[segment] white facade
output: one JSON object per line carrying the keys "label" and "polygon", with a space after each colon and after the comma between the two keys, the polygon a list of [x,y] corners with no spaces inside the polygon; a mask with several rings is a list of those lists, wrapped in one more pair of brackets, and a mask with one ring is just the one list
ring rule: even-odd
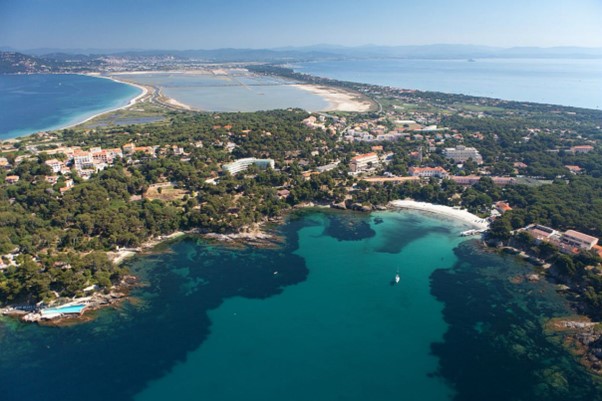
{"label": "white facade", "polygon": [[589,250],[598,243],[598,238],[581,233],[574,230],[567,230],[561,237],[562,242],[568,245],[577,247],[577,248]]}
{"label": "white facade", "polygon": [[478,151],[473,147],[467,147],[460,145],[455,148],[445,148],[443,152],[446,157],[452,159],[456,162],[462,163],[470,159],[474,161],[479,164],[483,163],[482,157]]}
{"label": "white facade", "polygon": [[79,170],[92,167],[93,165],[93,158],[91,153],[87,152],[81,152],[83,153],[78,153],[74,154],[73,161],[73,163],[76,169]]}
{"label": "white facade", "polygon": [[233,175],[246,170],[249,166],[254,165],[262,169],[266,169],[269,167],[273,169],[275,166],[274,159],[265,159],[247,158],[243,158],[235,161],[231,163],[225,164],[222,167],[223,171],[229,173]]}
{"label": "white facade", "polygon": [[350,164],[350,168],[352,172],[356,172],[363,171],[367,169],[371,166],[375,166],[380,165],[380,161],[376,153],[367,153],[369,154],[360,155],[353,158],[352,159]]}

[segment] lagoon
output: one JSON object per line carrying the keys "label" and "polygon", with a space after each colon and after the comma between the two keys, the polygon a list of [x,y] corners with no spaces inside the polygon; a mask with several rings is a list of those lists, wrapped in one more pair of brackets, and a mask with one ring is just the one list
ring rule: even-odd
{"label": "lagoon", "polygon": [[162,94],[196,110],[222,112],[250,112],[264,110],[292,108],[299,108],[310,111],[316,111],[328,109],[329,103],[322,97],[297,87],[295,82],[281,78],[257,76],[244,71],[228,70],[218,74],[205,71],[189,72],[167,72],[124,74],[116,74],[115,77],[129,80],[139,83],[158,87]]}

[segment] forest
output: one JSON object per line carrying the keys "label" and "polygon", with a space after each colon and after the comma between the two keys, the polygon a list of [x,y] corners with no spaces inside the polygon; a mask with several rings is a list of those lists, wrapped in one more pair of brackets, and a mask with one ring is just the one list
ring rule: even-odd
{"label": "forest", "polygon": [[[223,233],[235,232],[280,216],[283,212],[302,203],[361,205],[369,207],[386,205],[390,200],[407,198],[448,205],[460,205],[475,213],[487,216],[494,201],[505,200],[514,208],[494,223],[491,235],[506,241],[516,229],[535,222],[564,230],[571,228],[602,237],[602,156],[599,148],[588,154],[572,154],[563,150],[551,154],[548,150],[582,143],[587,134],[579,138],[560,132],[565,123],[551,119],[540,133],[523,140],[533,117],[496,120],[491,118],[475,119],[448,116],[445,124],[465,134],[465,144],[479,148],[488,167],[493,173],[517,175],[511,163],[522,160],[529,166],[522,173],[548,179],[547,184],[496,187],[486,175],[474,186],[465,188],[449,180],[373,185],[348,174],[348,163],[353,154],[368,152],[373,144],[341,142],[332,131],[308,128],[302,121],[310,115],[300,109],[251,113],[168,113],[169,121],[140,126],[113,127],[88,131],[68,129],[58,133],[62,146],[114,148],[132,142],[139,146],[155,146],[157,154],[134,153],[84,181],[73,169],[74,187],[62,195],[59,190],[65,177],[53,186],[43,178],[51,173],[44,161],[51,157],[42,152],[25,159],[11,170],[0,171],[0,182],[11,173],[21,177],[16,184],[0,185],[0,255],[18,254],[18,267],[12,266],[0,273],[0,303],[36,302],[62,296],[81,295],[83,288],[93,284],[108,290],[125,272],[107,259],[106,252],[119,248],[134,248],[150,238],[183,230]],[[454,174],[473,174],[478,166],[468,163],[460,168],[444,158],[439,150],[425,154],[424,161],[417,160],[409,154],[425,144],[411,142],[382,142],[383,151],[393,153],[392,161],[377,172],[406,175],[409,167],[416,165],[442,166]],[[221,164],[243,157],[274,158],[276,170],[250,169],[235,176],[223,175]],[[181,196],[166,200],[148,195],[153,185],[166,184],[181,191]],[[28,154],[27,148],[36,143],[36,137],[28,137],[17,144],[17,150],[2,155],[10,161]],[[334,170],[305,177],[303,173],[335,161],[341,162]],[[564,164],[579,164],[586,173],[577,175],[569,173]],[[55,144],[37,143],[38,150],[57,148]],[[577,115],[577,120],[587,128],[592,122]],[[468,134],[477,131],[484,135],[479,141]],[[184,154],[174,154],[173,145],[183,148]],[[288,191],[284,197],[277,192],[282,188]],[[594,294],[602,293],[602,288],[595,287]]]}

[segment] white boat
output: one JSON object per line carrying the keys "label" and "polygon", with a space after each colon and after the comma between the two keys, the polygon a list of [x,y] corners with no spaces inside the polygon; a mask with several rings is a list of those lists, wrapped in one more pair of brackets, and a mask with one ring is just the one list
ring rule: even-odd
{"label": "white boat", "polygon": [[395,284],[399,283],[400,279],[400,275],[397,273],[395,276],[394,280]]}

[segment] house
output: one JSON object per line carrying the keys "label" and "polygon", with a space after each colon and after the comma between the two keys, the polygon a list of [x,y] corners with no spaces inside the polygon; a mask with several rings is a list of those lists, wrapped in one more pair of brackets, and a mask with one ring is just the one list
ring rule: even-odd
{"label": "house", "polygon": [[587,153],[591,152],[594,148],[593,146],[589,145],[582,145],[578,146],[574,146],[570,148],[570,152],[575,153]]}
{"label": "house", "polygon": [[73,158],[73,164],[77,170],[81,170],[92,167],[94,163],[93,157],[91,152],[88,152],[79,150],[74,153]]}
{"label": "house", "polygon": [[0,168],[7,169],[11,168],[10,167],[10,163],[9,163],[7,158],[1,157],[0,158]]}
{"label": "house", "polygon": [[559,235],[557,231],[551,228],[541,225],[531,225],[526,228],[526,232],[530,234],[535,240],[542,241],[548,241],[551,237]]}
{"label": "house", "polygon": [[133,143],[128,143],[122,146],[123,152],[129,154],[134,153],[135,149],[135,144]]}
{"label": "house", "polygon": [[462,163],[470,159],[474,161],[478,164],[482,164],[483,162],[482,156],[480,154],[474,147],[466,147],[462,145],[459,145],[455,148],[446,148],[442,151],[445,157],[453,160],[457,163]]}
{"label": "house", "polygon": [[136,147],[134,148],[134,152],[141,152],[151,156],[154,156],[155,154],[155,148],[151,146],[139,146],[141,147]]}
{"label": "house", "polygon": [[591,250],[598,242],[598,238],[573,230],[568,230],[564,232],[560,238],[561,242],[567,245],[576,247],[580,249]]}
{"label": "house", "polygon": [[184,149],[181,147],[176,145],[172,145],[171,148],[175,156],[176,155],[183,155],[184,153]]}
{"label": "house", "polygon": [[107,164],[109,163],[109,156],[107,151],[105,150],[95,149],[95,151],[91,151],[92,155],[93,163],[96,164],[104,163]]}
{"label": "house", "polygon": [[10,175],[5,178],[6,183],[10,184],[14,184],[18,182],[19,180],[19,176],[15,175]]}
{"label": "house", "polygon": [[351,159],[350,168],[351,172],[359,172],[367,170],[375,166],[381,165],[378,156],[374,151],[370,153],[364,154],[356,156]]}
{"label": "house", "polygon": [[582,170],[579,166],[573,165],[565,165],[564,167],[568,169],[571,173],[576,174],[581,172]]}
{"label": "house", "polygon": [[415,176],[425,178],[435,177],[440,178],[445,178],[449,175],[447,171],[441,167],[410,167],[409,172],[410,176]]}
{"label": "house", "polygon": [[45,176],[45,180],[52,185],[56,184],[58,180],[59,177],[57,176]]}
{"label": "house", "polygon": [[112,162],[117,158],[123,158],[123,151],[119,148],[113,148],[111,149],[106,149],[106,153],[111,163]]}
{"label": "house", "polygon": [[57,173],[59,172],[65,167],[63,162],[56,159],[51,159],[46,161],[45,160],[45,164],[49,166],[51,168],[53,173]]}
{"label": "house", "polygon": [[277,191],[277,196],[281,199],[285,199],[290,195],[290,191],[286,189],[282,189]]}
{"label": "house", "polygon": [[503,214],[508,211],[512,210],[512,207],[507,203],[502,201],[498,201],[500,202],[495,203],[495,209],[501,214]]}

